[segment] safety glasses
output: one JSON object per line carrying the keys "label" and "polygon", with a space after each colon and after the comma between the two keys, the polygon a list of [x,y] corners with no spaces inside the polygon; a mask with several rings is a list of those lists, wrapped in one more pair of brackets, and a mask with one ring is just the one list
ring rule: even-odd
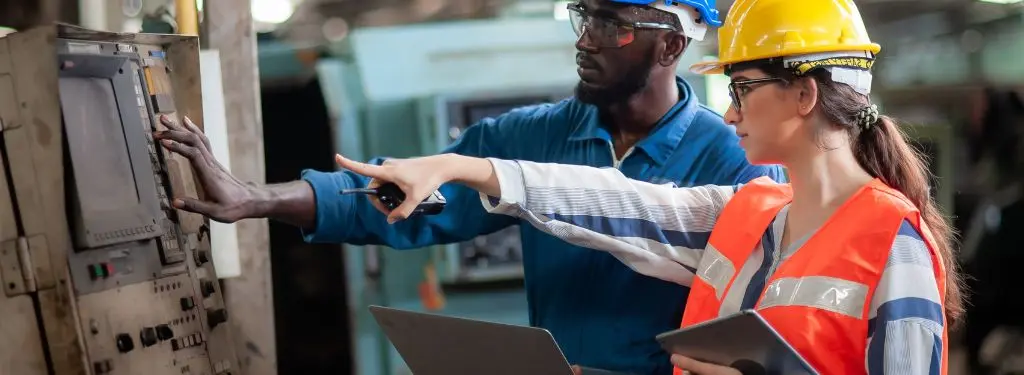
{"label": "safety glasses", "polygon": [[599,48],[621,48],[635,41],[635,30],[640,29],[678,30],[674,26],[662,23],[642,22],[624,22],[590,14],[579,4],[568,4],[569,15],[572,27],[578,38],[587,34],[592,45]]}
{"label": "safety glasses", "polygon": [[741,99],[754,90],[759,87],[764,86],[763,84],[779,82],[786,82],[786,79],[775,77],[752,79],[732,82],[728,85],[730,97],[733,105],[737,111],[741,109]]}

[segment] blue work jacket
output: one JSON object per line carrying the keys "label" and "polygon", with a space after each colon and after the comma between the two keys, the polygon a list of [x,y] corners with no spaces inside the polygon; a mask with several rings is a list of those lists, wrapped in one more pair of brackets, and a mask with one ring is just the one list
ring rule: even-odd
{"label": "blue work jacket", "polygon": [[[597,108],[572,98],[559,102],[519,108],[469,127],[445,152],[474,156],[618,168],[627,176],[638,180],[687,186],[710,184],[733,185],[766,175],[782,182],[782,168],[775,166],[753,166],[748,164],[733,127],[724,123],[722,117],[700,104],[691,87],[678,77],[681,100],[665,115],[648,137],[639,142],[621,161],[616,162],[610,134],[601,123]],[[671,374],[668,356],[655,341],[655,335],[679,327],[689,288],[638,274],[606,252],[576,247],[546,234],[524,223],[521,227],[526,289],[531,324],[549,330],[571,363],[596,368],[640,374]],[[315,190],[317,205],[317,227],[314,233],[306,233],[306,241],[357,244],[376,244],[405,249],[465,241],[519,223],[515,217],[485,213],[477,193],[460,185],[449,184],[440,188],[448,203],[441,215],[413,218],[390,226],[364,196],[337,194],[340,189],[366,186],[367,178],[346,171],[329,173],[307,170],[301,175]]]}

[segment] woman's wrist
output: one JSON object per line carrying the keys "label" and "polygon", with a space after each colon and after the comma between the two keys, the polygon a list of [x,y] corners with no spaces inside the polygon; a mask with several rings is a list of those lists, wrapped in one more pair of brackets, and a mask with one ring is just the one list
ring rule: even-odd
{"label": "woman's wrist", "polygon": [[485,194],[493,196],[500,196],[500,190],[493,166],[489,160],[484,158],[472,157],[454,154],[446,154],[444,163],[446,171],[446,180],[464,185]]}
{"label": "woman's wrist", "polygon": [[456,154],[445,154],[444,157],[445,180],[463,184],[472,184],[484,181],[493,173],[490,163],[487,159],[467,156]]}

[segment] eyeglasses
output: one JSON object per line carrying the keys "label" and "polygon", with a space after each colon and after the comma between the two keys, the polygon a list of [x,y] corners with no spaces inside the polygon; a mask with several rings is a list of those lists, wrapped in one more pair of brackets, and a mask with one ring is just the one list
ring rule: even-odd
{"label": "eyeglasses", "polygon": [[588,14],[580,4],[568,4],[570,19],[574,31],[579,38],[586,33],[590,37],[589,41],[597,48],[621,48],[635,41],[635,29],[656,29],[677,31],[676,27],[667,24],[647,22],[625,22]]}
{"label": "eyeglasses", "polygon": [[787,79],[776,77],[768,77],[766,78],[750,79],[748,80],[736,81],[729,83],[729,94],[732,101],[732,104],[737,110],[741,110],[741,99],[757,88],[763,86],[751,87],[754,85],[778,82],[787,82]]}

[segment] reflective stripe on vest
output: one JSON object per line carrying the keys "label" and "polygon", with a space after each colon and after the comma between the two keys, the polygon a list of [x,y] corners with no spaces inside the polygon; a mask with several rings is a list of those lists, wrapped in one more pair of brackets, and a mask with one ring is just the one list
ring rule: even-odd
{"label": "reflective stripe on vest", "polygon": [[[928,247],[934,249],[931,234],[922,224],[918,210],[901,194],[876,179],[856,193],[790,257],[777,266],[756,306],[760,314],[821,374],[865,374],[870,302],[884,270],[892,244],[905,218],[922,233]],[[719,317],[723,297],[728,293],[740,269],[758,245],[762,236],[781,209],[792,200],[790,185],[778,184],[767,178],[758,178],[745,186],[730,200],[719,217],[697,270],[688,300],[681,326],[685,327]],[[945,296],[944,273],[941,261],[933,250],[932,256],[941,299]],[[943,374],[946,367],[948,339],[943,331]]]}

